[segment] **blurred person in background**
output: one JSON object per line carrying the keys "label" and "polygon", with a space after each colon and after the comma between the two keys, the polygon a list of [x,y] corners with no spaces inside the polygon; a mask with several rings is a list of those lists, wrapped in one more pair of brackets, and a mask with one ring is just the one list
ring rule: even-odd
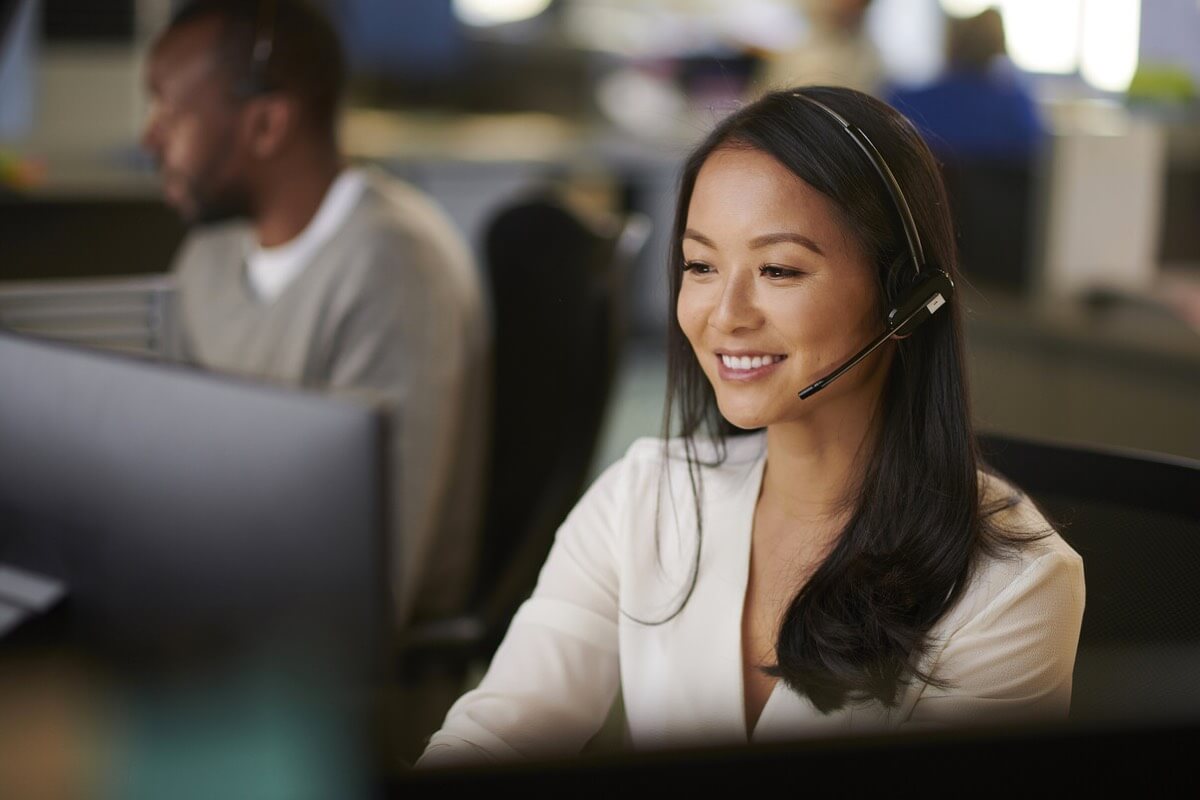
{"label": "blurred person in background", "polygon": [[941,162],[959,235],[963,270],[976,283],[1022,292],[1030,285],[1036,224],[1034,201],[1039,155],[1048,137],[1035,101],[1018,71],[1006,56],[1005,33],[1002,17],[996,9],[990,9],[970,18],[947,18],[945,70],[932,84],[917,88],[893,87],[886,99],[913,121]]}
{"label": "blurred person in background", "polygon": [[864,23],[870,0],[801,0],[800,4],[810,27],[802,42],[792,49],[766,53],[756,84],[762,89],[769,91],[793,85],[820,84],[844,86],[871,94],[878,93],[884,82],[883,66],[877,47],[866,34]]}
{"label": "blurred person in background", "polygon": [[301,0],[253,3],[236,0],[196,0],[180,9],[152,47],[146,73],[151,102],[142,140],[160,170],[165,199],[193,227],[176,256],[181,339],[188,358],[203,367],[314,389],[357,395],[384,405],[395,417],[391,459],[394,533],[388,547],[397,625],[460,611],[473,567],[485,443],[483,405],[490,389],[488,314],[480,281],[466,245],[440,210],[417,190],[377,170],[349,167],[339,150],[336,131],[345,73],[340,43],[328,20]]}
{"label": "blurred person in background", "polygon": [[975,16],[967,18],[948,18],[946,33],[946,69],[932,84],[920,87],[894,87],[887,94],[887,100],[912,120],[920,129],[933,150],[942,158],[960,160],[993,160],[1023,162],[1033,158],[1046,133],[1035,100],[1013,65],[1006,57],[1005,31],[1000,11],[988,9]]}

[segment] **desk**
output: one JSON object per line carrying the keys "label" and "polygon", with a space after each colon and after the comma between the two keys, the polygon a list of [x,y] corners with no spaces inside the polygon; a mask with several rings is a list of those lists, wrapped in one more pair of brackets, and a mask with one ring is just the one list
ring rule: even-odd
{"label": "desk", "polygon": [[1090,730],[1072,726],[1052,725],[849,737],[739,748],[637,754],[546,763],[449,770],[416,770],[393,778],[384,797],[404,797],[479,792],[496,797],[527,796],[613,797],[635,790],[638,795],[662,797],[770,794],[782,787],[847,796],[909,791],[951,796],[986,787],[982,794],[1049,792],[1057,785],[1076,793],[1084,787],[1136,786],[1138,790],[1174,785],[1180,764],[1187,763],[1200,741],[1200,725],[1193,721],[1172,726],[1131,725],[1121,728]]}
{"label": "desk", "polygon": [[1113,445],[1200,458],[1200,334],[1167,313],[1132,304],[1118,304],[1106,309],[1065,302],[1044,307],[997,290],[974,291],[965,286],[960,295],[966,309],[965,319],[975,415],[980,428],[1034,437]]}

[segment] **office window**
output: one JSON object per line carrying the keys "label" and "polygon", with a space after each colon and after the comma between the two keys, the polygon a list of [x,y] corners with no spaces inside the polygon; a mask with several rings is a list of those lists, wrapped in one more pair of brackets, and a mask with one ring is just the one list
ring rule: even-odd
{"label": "office window", "polygon": [[1017,66],[1029,72],[1051,74],[1079,74],[1087,83],[1103,91],[1120,92],[1128,88],[1137,65],[1141,7],[1140,0],[941,0],[942,7],[948,14],[961,17],[977,14],[989,7],[997,7],[1004,18],[1009,55]]}

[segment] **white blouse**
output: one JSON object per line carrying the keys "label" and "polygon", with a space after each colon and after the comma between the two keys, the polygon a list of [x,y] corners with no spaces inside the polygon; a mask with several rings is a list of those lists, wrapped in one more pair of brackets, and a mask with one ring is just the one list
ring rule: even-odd
{"label": "white blouse", "polygon": [[[1061,718],[1068,711],[1073,667],[1084,605],[1082,559],[1055,533],[1002,558],[982,558],[965,593],[930,632],[932,645],[922,667],[951,686],[944,690],[915,681],[902,688],[897,704],[890,709],[875,701],[853,704],[826,715],[778,680],[753,730],[748,732],[744,712],[741,621],[749,567],[752,521],[766,461],[765,434],[730,439],[724,464],[702,470],[703,543],[694,592],[681,613],[662,625],[642,624],[667,618],[679,603],[695,563],[695,506],[681,443],[673,440],[665,476],[662,440],[640,439],[594,483],[560,528],[533,595],[518,611],[481,684],[456,702],[418,763],[427,766],[554,757],[578,753],[604,722],[619,688],[623,694],[628,739],[635,749],[756,742],[1036,716]],[[1001,526],[1043,532],[1050,527],[1028,499],[996,514]],[[986,500],[1013,491],[997,479],[981,474]]]}

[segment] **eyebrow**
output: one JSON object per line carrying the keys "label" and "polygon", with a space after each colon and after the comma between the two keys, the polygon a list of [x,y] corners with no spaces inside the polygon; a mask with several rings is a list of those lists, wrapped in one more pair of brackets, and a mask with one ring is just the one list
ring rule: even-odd
{"label": "eyebrow", "polygon": [[[799,233],[789,232],[779,232],[760,235],[749,242],[750,249],[756,249],[780,243],[793,243],[804,247],[819,255],[825,256],[823,249],[812,239]],[[696,230],[688,228],[683,235],[683,239],[691,239],[703,245],[714,249],[718,249],[713,241]]]}
{"label": "eyebrow", "polygon": [[751,249],[756,249],[780,243],[793,243],[804,247],[819,255],[825,256],[823,249],[812,239],[799,233],[789,232],[779,232],[758,236],[751,240],[750,245]]}

